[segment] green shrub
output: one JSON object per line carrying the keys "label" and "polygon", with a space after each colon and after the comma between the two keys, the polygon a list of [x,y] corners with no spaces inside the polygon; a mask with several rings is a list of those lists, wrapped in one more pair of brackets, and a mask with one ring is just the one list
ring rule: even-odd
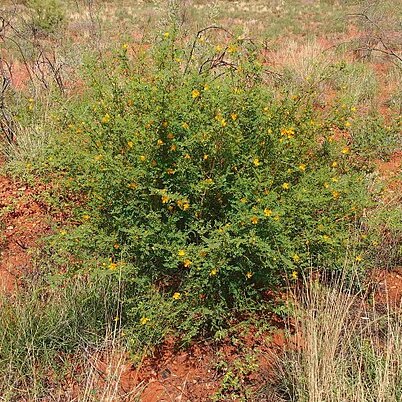
{"label": "green shrub", "polygon": [[354,170],[349,147],[335,138],[331,130],[310,105],[288,95],[279,101],[262,82],[263,71],[253,52],[244,50],[239,43],[231,43],[226,50],[232,63],[219,72],[199,73],[194,60],[185,71],[183,51],[167,33],[158,46],[133,62],[129,60],[125,47],[100,69],[99,64],[89,64],[84,95],[70,105],[68,114],[60,119],[62,134],[57,136],[45,165],[60,172],[67,192],[84,193],[85,201],[77,211],[77,218],[81,225],[63,238],[66,251],[91,259],[91,255],[101,254],[105,260],[103,267],[120,274],[128,281],[145,278],[147,284],[180,309],[182,320],[192,316],[191,327],[204,319],[210,328],[229,308],[245,306],[264,291],[296,279],[298,274],[311,268],[336,270],[343,266],[345,250],[355,250],[350,234],[368,201],[363,176]]}
{"label": "green shrub", "polygon": [[399,149],[402,143],[400,134],[401,130],[401,120],[394,119],[391,123],[387,124],[382,117],[378,115],[372,116],[364,116],[359,118],[355,118],[352,124],[351,131],[353,139],[353,147],[355,152],[366,158],[386,158],[392,155],[395,151]]}
{"label": "green shrub", "polygon": [[27,4],[31,12],[32,23],[33,29],[41,31],[45,33],[55,33],[64,21],[65,19],[65,12],[63,4],[60,0],[29,0]]}

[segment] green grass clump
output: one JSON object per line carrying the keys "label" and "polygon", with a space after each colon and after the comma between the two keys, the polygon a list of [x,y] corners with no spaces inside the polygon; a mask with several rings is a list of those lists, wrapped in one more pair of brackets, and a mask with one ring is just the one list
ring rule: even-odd
{"label": "green grass clump", "polygon": [[[3,400],[40,400],[57,387],[67,386],[67,378],[63,377],[74,365],[84,364],[85,360],[81,356],[86,348],[96,350],[104,341],[106,336],[114,327],[114,318],[118,311],[116,297],[118,286],[107,280],[88,280],[83,277],[64,279],[63,283],[44,281],[40,283],[36,280],[27,280],[15,295],[1,296],[0,325],[0,392]],[[76,384],[81,383],[78,374],[74,379]]]}

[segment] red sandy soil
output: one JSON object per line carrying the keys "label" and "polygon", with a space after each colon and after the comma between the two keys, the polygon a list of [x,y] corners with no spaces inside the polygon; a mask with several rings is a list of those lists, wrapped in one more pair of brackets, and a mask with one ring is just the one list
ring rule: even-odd
{"label": "red sandy soil", "polygon": [[402,182],[401,178],[402,168],[402,151],[398,151],[393,154],[387,161],[377,160],[376,163],[377,169],[381,178],[385,181],[388,191],[395,194],[397,197],[402,198]]}
{"label": "red sandy soil", "polygon": [[[241,377],[242,386],[251,388],[256,391],[263,389],[272,377],[272,369],[275,364],[278,351],[283,349],[287,341],[282,330],[271,331],[271,335],[263,334],[257,334],[256,330],[252,328],[249,332],[239,337],[235,340],[226,339],[218,344],[204,343],[195,344],[184,350],[178,349],[173,339],[168,340],[157,349],[152,356],[147,358],[136,366],[128,361],[120,368],[119,395],[122,400],[130,401],[140,397],[141,402],[196,401],[208,401],[218,390],[222,379],[229,370],[235,370],[236,362],[245,361],[245,356],[253,352],[257,358],[258,369],[252,370]],[[119,372],[119,369],[113,366],[113,357],[106,359],[101,359],[97,363],[98,370],[105,374],[109,372]],[[261,402],[265,400],[265,394],[261,392]],[[218,369],[218,365],[225,361],[225,366]],[[121,365],[121,360],[116,363]]]}
{"label": "red sandy soil", "polygon": [[402,308],[402,268],[397,268],[390,271],[386,270],[374,270],[372,274],[376,284],[376,288],[374,296],[374,300],[381,305],[388,305],[392,308]]}
{"label": "red sandy soil", "polygon": [[27,274],[31,267],[31,262],[29,252],[35,245],[39,236],[49,232],[50,229],[46,206],[35,198],[43,189],[43,187],[30,188],[20,182],[15,182],[4,176],[0,176],[0,288],[7,291],[11,291],[18,283],[18,278],[23,274]]}

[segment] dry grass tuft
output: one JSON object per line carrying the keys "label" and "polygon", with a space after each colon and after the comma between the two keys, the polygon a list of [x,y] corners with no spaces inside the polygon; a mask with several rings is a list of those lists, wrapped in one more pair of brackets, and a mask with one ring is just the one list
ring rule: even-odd
{"label": "dry grass tuft", "polygon": [[380,311],[366,302],[360,297],[350,291],[343,279],[329,287],[317,281],[308,280],[304,290],[297,298],[292,329],[297,339],[302,339],[301,345],[295,350],[285,352],[280,364],[281,376],[281,389],[287,400],[317,402],[327,401],[336,402],[346,401],[361,402],[396,402],[401,400],[402,394],[402,315],[400,310],[395,310],[388,306]]}

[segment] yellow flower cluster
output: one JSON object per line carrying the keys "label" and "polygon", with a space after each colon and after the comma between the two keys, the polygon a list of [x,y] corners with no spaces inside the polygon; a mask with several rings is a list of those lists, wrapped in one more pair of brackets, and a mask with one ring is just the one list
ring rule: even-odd
{"label": "yellow flower cluster", "polygon": [[295,131],[293,127],[288,127],[290,128],[282,128],[280,131],[281,135],[287,137],[289,139],[294,137]]}
{"label": "yellow flower cluster", "polygon": [[215,119],[220,123],[222,127],[226,127],[227,126],[227,122],[225,118],[219,113],[215,116]]}
{"label": "yellow flower cluster", "polygon": [[183,210],[185,211],[189,209],[190,205],[189,201],[186,199],[182,199],[184,200],[178,200],[177,203],[178,207]]}
{"label": "yellow flower cluster", "polygon": [[146,317],[143,316],[140,320],[140,324],[142,325],[146,325],[150,320],[150,318]]}
{"label": "yellow flower cluster", "polygon": [[262,164],[258,158],[254,158],[253,161],[254,166],[257,167],[261,165]]}
{"label": "yellow flower cluster", "polygon": [[210,271],[209,275],[212,276],[216,276],[217,274],[217,270],[218,269],[214,268]]}
{"label": "yellow flower cluster", "polygon": [[254,216],[252,217],[251,218],[251,223],[255,225],[259,222],[259,221],[258,217]]}
{"label": "yellow flower cluster", "polygon": [[102,118],[101,122],[102,120],[102,123],[106,124],[110,122],[111,118],[109,114],[104,114],[106,115]]}

